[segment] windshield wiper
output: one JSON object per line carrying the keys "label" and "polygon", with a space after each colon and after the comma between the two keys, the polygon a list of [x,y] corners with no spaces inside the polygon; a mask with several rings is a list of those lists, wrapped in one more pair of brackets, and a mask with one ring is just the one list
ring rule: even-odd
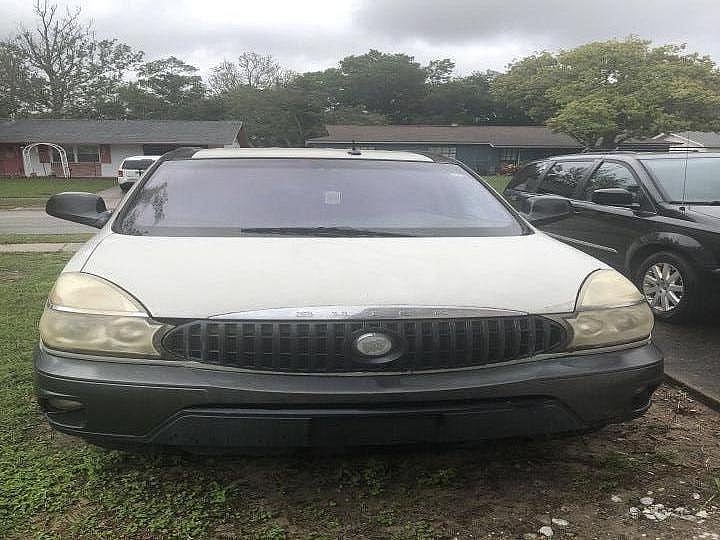
{"label": "windshield wiper", "polygon": [[361,229],[350,227],[257,227],[253,228],[242,228],[240,233],[259,234],[284,235],[313,236],[344,237],[410,237],[410,234],[390,232],[381,230]]}

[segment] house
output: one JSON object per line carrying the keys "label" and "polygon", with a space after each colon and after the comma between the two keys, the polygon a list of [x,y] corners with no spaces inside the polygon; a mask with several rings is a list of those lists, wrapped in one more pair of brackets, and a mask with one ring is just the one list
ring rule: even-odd
{"label": "house", "polygon": [[116,175],[120,164],[124,158],[136,155],[159,155],[181,146],[195,146],[207,148],[231,146],[249,146],[241,121],[126,120],[103,120],[34,119],[0,120],[0,175],[19,176],[32,176],[63,175],[62,148],[66,156],[71,177],[110,177]]}
{"label": "house", "polygon": [[681,132],[663,133],[651,139],[667,144],[671,151],[687,150],[699,152],[720,152],[720,133],[714,132],[686,131]]}
{"label": "house", "polygon": [[307,140],[306,146],[316,147],[349,148],[354,142],[359,149],[389,149],[428,152],[458,159],[482,174],[495,174],[513,165],[554,155],[578,152],[583,146],[572,137],[555,132],[543,126],[496,126],[492,125],[474,126],[394,125],[327,125],[328,135]]}
{"label": "house", "polygon": [[618,147],[619,150],[628,151],[649,152],[687,151],[696,152],[720,152],[720,133],[714,132],[686,131],[676,132],[662,133],[651,138],[629,139],[621,142]]}

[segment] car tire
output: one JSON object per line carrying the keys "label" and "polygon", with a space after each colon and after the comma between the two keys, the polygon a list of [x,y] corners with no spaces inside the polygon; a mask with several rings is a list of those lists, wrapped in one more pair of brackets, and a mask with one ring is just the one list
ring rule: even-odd
{"label": "car tire", "polygon": [[123,193],[127,193],[132,186],[132,184],[120,184],[120,188],[122,192]]}
{"label": "car tire", "polygon": [[692,319],[698,313],[701,302],[701,289],[697,271],[686,258],[673,252],[664,251],[651,254],[638,267],[635,276],[635,284],[644,295],[657,319],[673,323],[681,323]]}

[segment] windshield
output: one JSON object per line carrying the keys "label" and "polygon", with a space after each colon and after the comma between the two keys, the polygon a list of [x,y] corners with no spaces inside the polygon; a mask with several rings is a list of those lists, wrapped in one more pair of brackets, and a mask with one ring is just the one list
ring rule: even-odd
{"label": "windshield", "polygon": [[490,191],[458,165],[423,162],[311,159],[207,159],[164,162],[128,203],[118,219],[115,230],[125,234],[171,236],[298,235],[353,236],[495,236],[524,234],[522,226]]}
{"label": "windshield", "polygon": [[155,159],[128,159],[123,162],[122,169],[129,170],[146,170],[154,163]]}
{"label": "windshield", "polygon": [[678,158],[665,158],[643,159],[642,161],[660,185],[666,199],[670,202],[680,202],[702,204],[718,204],[720,200],[720,157],[703,157],[682,159]]}

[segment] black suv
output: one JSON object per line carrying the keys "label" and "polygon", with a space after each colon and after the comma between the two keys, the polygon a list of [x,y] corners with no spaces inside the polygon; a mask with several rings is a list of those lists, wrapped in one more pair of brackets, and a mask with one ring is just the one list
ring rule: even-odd
{"label": "black suv", "polygon": [[582,154],[559,156],[530,163],[516,173],[504,192],[505,197],[522,212],[533,198],[541,195],[561,197],[570,201],[571,211],[565,217],[540,226],[543,231],[604,261],[629,276],[644,293],[657,318],[673,321],[686,320],[705,306],[720,277],[720,153],[628,153]]}

